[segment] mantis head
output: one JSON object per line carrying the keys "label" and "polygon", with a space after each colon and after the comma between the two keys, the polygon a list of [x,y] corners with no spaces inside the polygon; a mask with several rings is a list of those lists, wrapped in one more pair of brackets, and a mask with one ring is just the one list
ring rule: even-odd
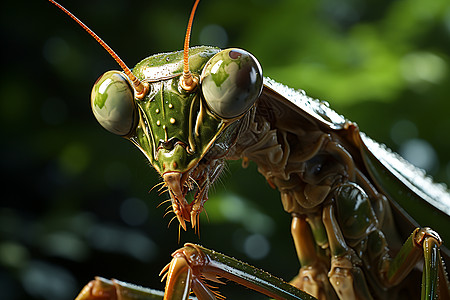
{"label": "mantis head", "polygon": [[[186,222],[191,222],[193,229],[197,226],[199,216],[207,199],[208,189],[220,173],[224,165],[224,159],[236,140],[242,120],[251,110],[262,91],[263,81],[261,66],[254,56],[244,50],[234,48],[222,50],[211,47],[201,47],[189,48],[190,33],[194,14],[199,0],[195,2],[189,21],[183,51],[153,55],[139,62],[132,71],[125,64],[105,42],[71,13],[54,1],[50,0],[79,24],[105,48],[118,63],[124,71],[108,71],[95,82],[91,95],[91,107],[98,122],[107,130],[130,140],[142,151],[163,179],[163,184],[169,192],[173,210],[182,228],[186,231]],[[186,201],[186,195],[190,192],[194,194],[192,202]]]}
{"label": "mantis head", "polygon": [[[228,49],[224,50],[208,47],[190,48],[190,72],[197,83],[195,88],[188,90],[183,89],[182,51],[151,56],[138,63],[132,71],[143,82],[148,83],[149,91],[143,99],[138,99],[134,96],[132,87],[128,79],[122,72],[110,71],[101,76],[94,86],[91,99],[93,112],[100,124],[109,131],[125,137],[138,146],[162,177],[170,195],[173,210],[182,228],[186,229],[186,221],[190,221],[194,228],[198,222],[198,217],[207,198],[207,192],[210,185],[217,177],[223,167],[225,156],[237,137],[238,128],[244,115],[251,110],[262,89],[262,74],[260,65],[252,55],[242,49]],[[186,199],[186,194],[195,190],[195,194],[190,204]]]}

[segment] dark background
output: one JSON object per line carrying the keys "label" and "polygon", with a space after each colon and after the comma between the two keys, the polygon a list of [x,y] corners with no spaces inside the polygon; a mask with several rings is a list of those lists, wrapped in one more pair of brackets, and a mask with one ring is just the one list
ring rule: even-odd
{"label": "dark background", "polygon": [[[165,206],[155,207],[168,197],[149,190],[160,180],[143,156],[132,144],[103,130],[90,111],[89,97],[92,84],[104,71],[119,68],[110,56],[75,23],[46,0],[4,2],[1,12],[2,70],[0,83],[1,167],[2,171],[0,205],[0,299],[73,299],[82,286],[96,275],[115,278],[163,290],[158,273],[170,259],[170,253],[186,241],[196,242],[249,262],[288,280],[295,275],[299,267],[289,232],[290,218],[282,209],[278,193],[272,190],[252,165],[243,170],[238,162],[232,164],[212,190],[206,207],[210,221],[203,215],[200,239],[191,232],[181,234],[180,243],[175,222],[166,228],[171,216],[163,218]],[[386,144],[429,172],[438,181],[450,183],[449,98],[450,3],[446,0],[357,1],[353,0],[330,1],[205,0],[200,3],[194,24],[191,45],[203,44],[240,47],[252,52],[261,62],[265,75],[294,88],[305,89],[309,95],[329,101],[333,108],[355,122],[371,137]],[[181,50],[192,2],[184,0],[159,1],[93,0],[61,2],[107,41],[130,67],[146,56],[164,51]],[[235,292],[222,289],[232,299]]]}

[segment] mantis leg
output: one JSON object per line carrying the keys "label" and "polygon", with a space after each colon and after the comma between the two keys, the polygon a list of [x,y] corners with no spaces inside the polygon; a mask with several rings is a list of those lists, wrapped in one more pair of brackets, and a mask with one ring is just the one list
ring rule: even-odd
{"label": "mantis leg", "polygon": [[435,295],[439,295],[439,299],[450,299],[450,284],[449,284],[442,258],[441,257],[439,248],[442,243],[440,239],[436,239],[435,236],[430,236],[432,237],[425,238],[423,242],[424,257],[425,261],[422,283],[423,288],[421,298],[424,299],[435,299]]}
{"label": "mantis leg", "polygon": [[184,247],[176,251],[172,254],[173,258],[170,264],[167,265],[162,272],[168,272],[163,276],[167,278],[164,299],[187,299],[191,289],[200,300],[220,299],[224,297],[209,289],[209,285],[205,283],[205,279],[214,282],[223,283],[218,278],[222,277],[240,284],[273,298],[278,299],[284,299],[313,300],[315,298],[288,283],[265,272],[235,259],[197,245],[186,243]]}
{"label": "mantis leg", "polygon": [[119,281],[114,279],[110,280],[101,277],[97,277],[87,284],[82,290],[75,300],[114,300],[118,299],[125,300],[159,300],[163,299],[163,292]]}
{"label": "mantis leg", "polygon": [[406,241],[395,258],[385,264],[388,266],[382,272],[388,285],[394,285],[403,280],[410,272],[423,255],[424,263],[422,281],[422,293],[421,300],[442,299],[450,299],[450,287],[441,257],[439,248],[442,242],[438,234],[429,228],[417,228]]}
{"label": "mantis leg", "polygon": [[[424,267],[422,281],[422,300],[437,299],[438,295],[442,299],[450,299],[449,284],[440,255],[439,248],[442,242],[438,234],[429,228],[416,229],[403,245],[398,253],[394,258],[390,258],[384,234],[378,230],[378,221],[372,209],[366,193],[357,185],[353,183],[347,183],[341,185],[336,191],[334,197],[336,206],[332,204],[325,207],[323,211],[323,220],[328,236],[332,258],[332,265],[330,273],[330,281],[341,299],[353,299],[358,294],[364,299],[371,299],[371,296],[364,284],[363,276],[359,266],[362,265],[346,244],[346,240],[357,240],[361,237],[367,236],[366,260],[373,266],[378,266],[378,276],[384,287],[392,287],[401,283],[416,265],[418,261],[424,258]],[[335,210],[338,211],[340,227],[335,215]]]}
{"label": "mantis leg", "polygon": [[332,258],[330,271],[328,275],[329,276],[329,280],[336,292],[340,300],[348,300],[357,299],[354,287],[354,283],[353,270],[354,266],[352,260],[351,252],[350,248],[346,245],[345,240],[335,217],[334,209],[334,205],[329,205],[323,208],[323,220],[328,236]]}
{"label": "mantis leg", "polygon": [[[324,262],[318,256],[315,245],[317,238],[314,238],[309,225],[305,217],[294,214],[292,216],[291,232],[297,253],[301,266],[299,273],[291,282],[291,284],[321,300],[324,299],[335,299],[336,297],[329,283],[327,273],[327,268]],[[313,225],[313,229],[316,225],[315,216],[311,216],[309,220]],[[321,231],[316,229],[314,232]],[[321,217],[319,221],[321,225]]]}
{"label": "mantis leg", "polygon": [[[347,183],[339,186],[334,193],[334,203],[325,206],[323,210],[322,219],[324,225],[327,233],[331,257],[331,266],[329,274],[329,280],[340,299],[367,299],[369,300],[373,298],[370,292],[362,269],[363,263],[351,247],[348,246],[346,240],[349,238],[354,240],[358,240],[377,230],[377,220],[374,212],[371,207],[369,199],[367,195],[361,187],[353,183]],[[336,212],[339,216],[339,222],[337,218]]]}

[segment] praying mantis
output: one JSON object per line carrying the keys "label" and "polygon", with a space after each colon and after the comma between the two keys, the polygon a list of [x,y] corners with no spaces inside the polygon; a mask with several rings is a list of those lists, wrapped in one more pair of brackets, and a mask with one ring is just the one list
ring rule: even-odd
{"label": "praying mantis", "polygon": [[[209,189],[224,167],[224,161],[242,159],[244,165],[253,160],[271,187],[280,190],[284,209],[292,216],[292,234],[302,268],[290,285],[263,272],[197,245],[189,244],[174,253],[174,258],[167,268],[166,299],[186,299],[192,289],[200,299],[213,299],[220,296],[209,289],[203,279],[217,281],[215,275],[236,281],[272,297],[283,299],[312,299],[310,294],[319,299],[370,299],[394,295],[417,262],[425,255],[425,267],[422,292],[422,299],[431,299],[439,295],[444,299],[449,297],[448,282],[439,248],[443,242],[437,232],[427,227],[414,229],[404,245],[392,256],[393,241],[399,242],[400,231],[394,229],[393,210],[412,201],[421,201],[436,210],[442,223],[448,221],[450,202],[448,192],[397,156],[360,132],[357,126],[332,110],[325,104],[262,76],[261,66],[254,56],[245,50],[234,48],[222,50],[212,47],[189,48],[189,35],[197,0],[191,15],[183,51],[155,55],[143,60],[131,71],[115,53],[88,28],[80,23],[117,61],[124,72],[113,71],[105,73],[95,84],[91,98],[94,115],[104,128],[129,140],[141,150],[163,179],[162,187],[170,194],[172,211],[182,230],[187,230],[188,224],[198,231],[199,216],[208,197]],[[108,295],[134,293],[135,289],[125,284],[98,279],[81,292],[79,299]],[[160,297],[156,292],[138,289],[136,293]],[[413,227],[417,224],[403,213],[405,220]],[[185,199],[188,193],[195,194],[191,203]]]}

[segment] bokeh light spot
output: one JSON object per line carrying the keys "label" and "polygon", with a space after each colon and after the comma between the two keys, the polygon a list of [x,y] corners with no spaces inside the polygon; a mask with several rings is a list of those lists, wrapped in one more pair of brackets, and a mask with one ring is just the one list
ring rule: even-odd
{"label": "bokeh light spot", "polygon": [[0,243],[0,262],[2,265],[17,269],[22,268],[25,263],[28,259],[29,255],[28,250],[22,245],[14,242],[7,241]]}
{"label": "bokeh light spot", "polygon": [[403,119],[394,123],[392,127],[391,128],[390,135],[392,139],[397,145],[401,145],[402,144],[408,140],[417,138],[418,134],[418,130],[416,124],[411,121]]}
{"label": "bokeh light spot", "polygon": [[262,259],[267,256],[270,251],[270,244],[266,237],[262,235],[258,234],[254,234],[247,237],[244,242],[244,250],[247,256],[253,259]]}
{"label": "bokeh light spot", "polygon": [[70,232],[60,231],[49,234],[42,239],[41,247],[45,250],[46,253],[75,261],[82,261],[86,258],[88,254],[88,250],[84,242],[79,239],[76,235]]}
{"label": "bokeh light spot", "polygon": [[59,157],[59,163],[62,170],[66,173],[70,175],[75,175],[80,173],[86,169],[90,160],[90,154],[86,146],[77,142],[66,145],[68,146],[64,147]]}
{"label": "bokeh light spot", "polygon": [[428,87],[430,83],[437,84],[441,82],[445,78],[447,71],[447,66],[444,60],[435,54],[428,52],[416,52],[405,55],[401,61],[400,60],[402,74],[405,80],[410,83],[410,87],[415,90],[422,90]]}
{"label": "bokeh light spot", "polygon": [[437,155],[434,149],[427,141],[420,139],[411,139],[404,143],[400,148],[400,153],[403,157],[414,165],[425,170],[429,172],[431,170],[438,165]]}
{"label": "bokeh light spot", "polygon": [[76,284],[73,275],[68,271],[60,267],[39,261],[33,261],[25,271],[22,278],[23,286],[27,292],[35,297],[42,299],[60,300],[72,298],[76,291]]}

